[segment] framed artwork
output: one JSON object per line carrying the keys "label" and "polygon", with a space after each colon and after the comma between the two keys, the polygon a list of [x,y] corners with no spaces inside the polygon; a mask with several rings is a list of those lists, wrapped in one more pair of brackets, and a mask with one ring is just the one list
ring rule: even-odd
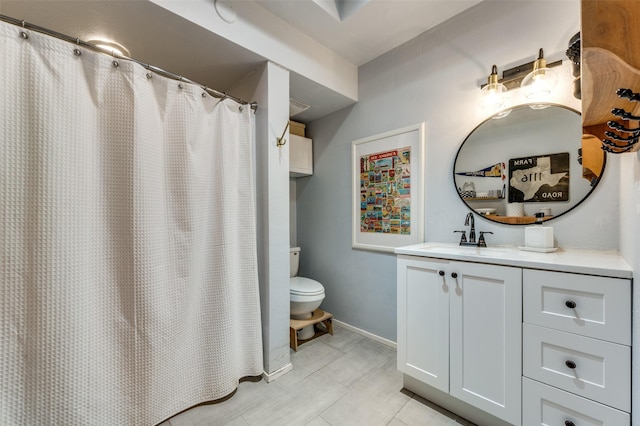
{"label": "framed artwork", "polygon": [[352,146],[352,248],[392,252],[397,247],[420,243],[424,241],[423,225],[424,176],[424,122],[411,126],[353,141]]}

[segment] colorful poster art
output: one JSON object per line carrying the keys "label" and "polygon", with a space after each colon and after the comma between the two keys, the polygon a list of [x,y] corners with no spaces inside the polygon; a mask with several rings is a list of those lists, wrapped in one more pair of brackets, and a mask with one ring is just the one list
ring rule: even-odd
{"label": "colorful poster art", "polygon": [[411,235],[411,146],[388,151],[369,154],[360,157],[360,231],[367,233],[381,233],[407,235]]}

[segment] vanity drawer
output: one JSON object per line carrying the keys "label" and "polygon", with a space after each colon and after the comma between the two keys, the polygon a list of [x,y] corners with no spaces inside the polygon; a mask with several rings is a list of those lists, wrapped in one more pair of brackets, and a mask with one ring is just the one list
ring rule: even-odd
{"label": "vanity drawer", "polygon": [[631,280],[565,273],[523,269],[523,317],[525,322],[627,345],[631,345]]}
{"label": "vanity drawer", "polygon": [[523,426],[569,425],[582,426],[630,426],[630,415],[626,413],[552,387],[527,378],[523,378],[523,401],[522,422]]}
{"label": "vanity drawer", "polygon": [[631,359],[630,347],[523,323],[523,375],[605,404],[624,411],[631,412]]}

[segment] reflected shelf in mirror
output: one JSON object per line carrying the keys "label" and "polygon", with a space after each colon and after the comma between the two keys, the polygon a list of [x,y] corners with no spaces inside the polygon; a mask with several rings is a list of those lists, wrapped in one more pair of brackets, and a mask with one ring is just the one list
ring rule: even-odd
{"label": "reflected shelf in mirror", "polygon": [[[480,215],[490,220],[506,224],[511,224],[524,225],[533,224],[537,221],[535,216],[510,216],[488,215]],[[542,221],[547,221],[553,218],[553,216],[546,216]]]}

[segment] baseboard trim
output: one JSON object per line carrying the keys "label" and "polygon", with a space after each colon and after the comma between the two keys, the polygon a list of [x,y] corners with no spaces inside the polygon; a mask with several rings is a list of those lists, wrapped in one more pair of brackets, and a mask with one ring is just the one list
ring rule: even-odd
{"label": "baseboard trim", "polygon": [[397,349],[397,343],[379,336],[356,327],[335,319],[334,317],[333,322],[334,324],[351,331],[371,339],[380,343],[393,349]]}
{"label": "baseboard trim", "polygon": [[275,371],[271,373],[263,372],[262,375],[263,379],[268,383],[272,382],[273,381],[292,370],[293,370],[293,365],[289,362],[288,364]]}

